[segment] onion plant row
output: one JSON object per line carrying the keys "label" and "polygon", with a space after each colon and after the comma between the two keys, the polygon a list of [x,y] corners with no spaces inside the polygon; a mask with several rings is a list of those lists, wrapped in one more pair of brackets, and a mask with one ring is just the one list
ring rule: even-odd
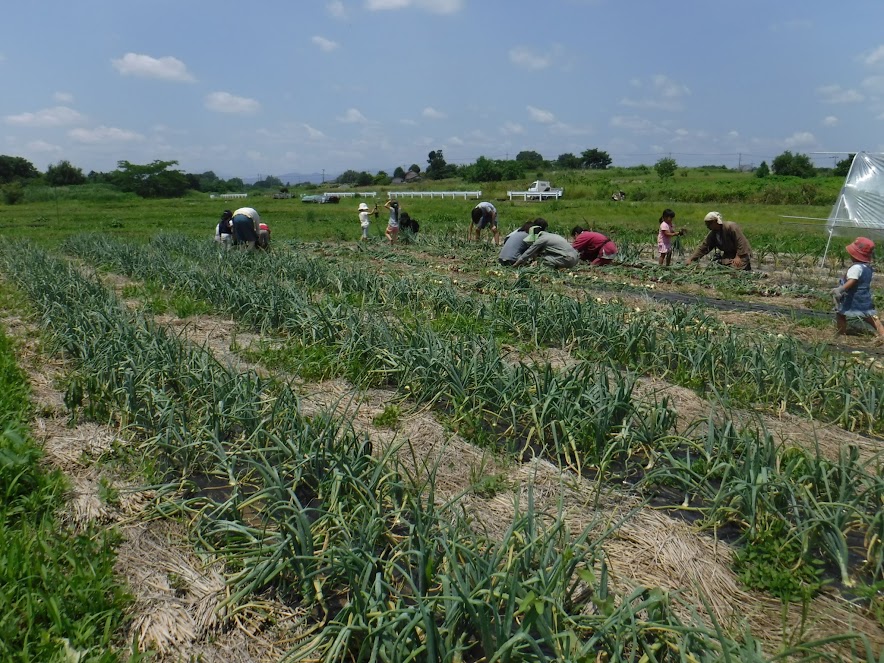
{"label": "onion plant row", "polygon": [[[258,257],[234,251],[219,257],[217,250],[179,237],[162,236],[150,247],[126,245],[90,235],[69,241],[68,249],[93,262],[112,265],[130,275],[181,287],[259,328],[304,334],[311,296],[323,291],[333,300],[363,309],[451,313],[487,326],[519,343],[576,347],[578,355],[612,361],[704,392],[713,391],[740,405],[762,404],[772,409],[797,411],[851,430],[884,433],[884,373],[872,362],[830,351],[824,346],[808,346],[788,336],[732,330],[696,307],[670,306],[638,312],[616,303],[608,304],[544,292],[528,279],[487,278],[480,288],[492,297],[467,294],[447,280],[437,284],[425,275],[398,279],[361,266],[340,266],[319,257],[290,252]],[[317,334],[333,337],[339,332],[325,313],[323,323],[315,326]]]}
{"label": "onion plant row", "polygon": [[[376,460],[367,441],[340,422],[321,415],[308,420],[298,414],[297,400],[286,385],[250,373],[236,374],[207,354],[125,309],[99,282],[29,246],[0,251],[1,268],[30,296],[53,345],[78,366],[68,381],[67,403],[81,414],[120,424],[142,442],[141,456],[169,496],[162,509],[190,516],[196,542],[225,562],[232,577],[230,597],[223,606],[229,616],[243,609],[264,592],[313,607],[315,623],[290,653],[291,660],[357,661],[462,660],[514,661],[767,660],[750,635],[736,643],[718,625],[703,627],[699,617],[686,622],[675,616],[678,597],[643,588],[619,597],[610,591],[602,542],[616,525],[594,523],[580,535],[573,535],[559,514],[538,512],[530,498],[501,539],[489,540],[435,498],[431,484],[407,476],[390,454]],[[804,650],[826,659],[831,640],[805,644],[778,654],[783,658]]]}
{"label": "onion plant row", "polygon": [[[850,583],[848,541],[853,532],[865,540],[865,571],[871,579],[882,579],[881,518],[882,490],[880,471],[848,455],[837,472],[853,481],[853,493],[836,497],[819,478],[835,472],[825,458],[775,446],[765,434],[747,430],[735,435],[712,425],[705,440],[673,435],[674,414],[665,402],[642,406],[632,397],[634,377],[618,369],[623,365],[654,369],[665,377],[742,403],[775,396],[784,408],[791,402],[818,416],[821,407],[841,407],[840,419],[873,427],[881,406],[877,398],[882,374],[872,366],[766,334],[737,335],[696,309],[675,307],[655,312],[638,312],[617,304],[590,303],[538,293],[529,282],[516,297],[501,289],[493,300],[465,295],[448,284],[393,279],[290,254],[277,257],[219,254],[211,249],[160,239],[157,244],[166,258],[159,267],[155,248],[132,249],[139,260],[122,264],[127,252],[97,241],[71,247],[96,262],[109,262],[140,277],[161,278],[205,297],[257,327],[288,333],[304,345],[334,346],[335,370],[359,384],[390,384],[419,402],[433,402],[454,413],[458,426],[472,437],[518,452],[539,451],[580,470],[588,465],[639,477],[648,461],[657,465],[642,481],[643,486],[676,486],[696,502],[710,528],[734,523],[750,540],[772,516],[800,546],[805,562],[819,554],[830,561],[842,581]],[[595,359],[562,371],[508,361],[496,339],[501,334],[537,345],[577,343],[577,355]],[[247,269],[263,286],[238,285],[235,271]],[[213,269],[230,287],[216,289],[208,271]],[[801,456],[802,474],[783,459]],[[385,314],[390,304],[401,308],[395,319]],[[770,491],[787,496],[766,503]],[[444,318],[449,324],[440,332],[437,322]]]}

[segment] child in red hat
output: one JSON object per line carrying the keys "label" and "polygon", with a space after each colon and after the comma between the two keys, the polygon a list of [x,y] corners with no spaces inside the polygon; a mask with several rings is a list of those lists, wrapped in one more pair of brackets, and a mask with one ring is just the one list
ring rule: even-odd
{"label": "child in red hat", "polygon": [[837,334],[847,334],[847,318],[859,318],[873,326],[878,335],[878,342],[884,342],[884,327],[878,317],[872,298],[871,286],[873,271],[870,265],[875,245],[869,238],[859,237],[845,248],[854,261],[845,277],[840,280],[840,285],[831,291],[836,307]]}

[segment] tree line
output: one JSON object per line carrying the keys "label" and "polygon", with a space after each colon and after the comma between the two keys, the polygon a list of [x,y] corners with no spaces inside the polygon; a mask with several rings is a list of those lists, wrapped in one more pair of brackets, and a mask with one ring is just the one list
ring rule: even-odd
{"label": "tree line", "polygon": [[[185,195],[190,191],[219,193],[244,191],[248,189],[286,190],[291,185],[272,175],[248,185],[240,178],[222,179],[212,171],[200,173],[187,173],[177,168],[178,162],[157,160],[147,164],[134,164],[125,160],[118,161],[116,170],[106,173],[91,171],[87,174],[66,160],[50,165],[43,174],[30,162],[22,157],[0,155],[0,187],[7,205],[23,200],[25,186],[36,185],[63,187],[91,184],[102,184],[146,198],[173,198]],[[538,173],[547,168],[561,170],[605,170],[613,163],[610,154],[597,148],[590,148],[578,154],[564,153],[552,160],[546,160],[538,151],[526,150],[517,153],[514,159],[494,159],[480,155],[473,164],[448,164],[441,149],[429,151],[424,169],[415,162],[408,167],[396,166],[391,176],[384,170],[373,174],[366,171],[346,170],[333,181],[339,184],[359,186],[384,185],[420,177],[432,180],[458,178],[470,182],[512,181],[525,178],[527,173]],[[786,151],[767,164],[764,160],[755,170],[756,177],[766,177],[772,174],[805,178],[814,177],[822,171],[837,176],[847,176],[854,154],[838,162],[833,169],[816,169],[808,155]],[[679,167],[674,159],[667,157],[657,161],[653,166],[661,180],[673,176]]]}

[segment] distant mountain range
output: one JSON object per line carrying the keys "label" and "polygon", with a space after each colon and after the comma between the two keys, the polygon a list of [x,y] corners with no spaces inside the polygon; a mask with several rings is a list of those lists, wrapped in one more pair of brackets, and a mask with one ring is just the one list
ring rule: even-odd
{"label": "distant mountain range", "polygon": [[[333,173],[331,174],[313,173],[306,174],[302,173],[285,173],[287,174],[274,175],[284,183],[294,185],[300,183],[309,182],[315,184],[319,184],[323,182],[329,183],[335,180],[340,175]],[[242,178],[243,182],[247,184],[254,184],[256,181],[265,179],[266,175],[260,177]]]}

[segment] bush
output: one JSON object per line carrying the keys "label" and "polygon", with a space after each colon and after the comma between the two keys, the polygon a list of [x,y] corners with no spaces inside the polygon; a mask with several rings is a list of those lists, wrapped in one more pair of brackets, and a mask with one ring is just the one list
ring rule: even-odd
{"label": "bush", "polygon": [[675,173],[677,169],[677,162],[671,158],[662,158],[655,163],[654,168],[661,180],[667,178],[672,177]]}
{"label": "bush", "polygon": [[23,201],[25,194],[24,189],[20,183],[16,182],[12,182],[3,187],[3,196],[4,202],[8,205],[14,205]]}

